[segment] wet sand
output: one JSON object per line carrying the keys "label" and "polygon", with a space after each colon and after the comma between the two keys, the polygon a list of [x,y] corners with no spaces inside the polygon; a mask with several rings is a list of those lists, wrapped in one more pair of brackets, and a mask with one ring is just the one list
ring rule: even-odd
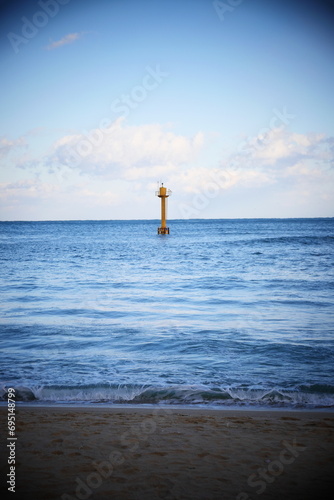
{"label": "wet sand", "polygon": [[[84,499],[151,500],[161,499],[242,500],[304,500],[332,498],[334,488],[334,412],[252,411],[154,408],[120,407],[16,407],[15,473],[16,479],[16,495],[7,491],[7,497],[15,499]],[[1,448],[1,483],[6,488],[6,475],[10,469],[7,460],[9,450],[6,446],[7,430],[7,408],[0,407],[2,443]]]}

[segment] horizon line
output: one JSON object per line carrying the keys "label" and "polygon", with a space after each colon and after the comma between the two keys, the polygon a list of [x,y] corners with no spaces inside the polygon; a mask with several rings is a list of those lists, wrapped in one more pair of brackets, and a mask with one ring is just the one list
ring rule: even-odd
{"label": "horizon line", "polygon": [[[168,222],[177,222],[181,221],[183,222],[192,221],[227,220],[298,220],[325,219],[334,219],[334,216],[306,216],[302,217],[237,217],[215,218],[191,218],[187,219],[183,218],[173,219],[169,219]],[[84,219],[40,219],[36,220],[12,219],[0,220],[0,223],[23,222],[112,222],[125,222],[144,221],[148,221],[155,222],[159,223],[160,219],[156,218],[152,219],[89,219],[82,218]]]}

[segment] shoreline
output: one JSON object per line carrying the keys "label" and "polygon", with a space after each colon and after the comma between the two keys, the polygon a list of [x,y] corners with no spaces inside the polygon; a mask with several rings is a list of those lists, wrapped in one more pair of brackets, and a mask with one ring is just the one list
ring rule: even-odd
{"label": "shoreline", "polygon": [[[17,404],[16,409],[16,498],[53,499],[71,500],[76,499],[179,500],[252,500],[260,495],[260,500],[278,500],[285,499],[305,500],[317,498],[326,499],[326,492],[334,487],[333,469],[334,463],[334,412],[314,410],[276,410],[185,408],[158,405],[145,408],[131,405],[105,406],[51,406]],[[1,449],[1,471],[2,481],[7,469],[6,451]],[[7,426],[7,408],[0,407],[0,420]]]}
{"label": "shoreline", "polygon": [[[70,402],[24,402],[18,401],[15,408],[38,409],[58,409],[89,410],[110,410],[139,411],[153,411],[158,408],[175,411],[204,412],[229,413],[233,412],[248,413],[296,413],[301,414],[308,413],[313,414],[315,413],[334,414],[334,407],[320,407],[314,408],[300,407],[296,408],[290,407],[280,407],[246,406],[241,407],[235,406],[202,405],[172,404],[144,404],[118,403]],[[0,401],[0,412],[7,408],[7,401]]]}

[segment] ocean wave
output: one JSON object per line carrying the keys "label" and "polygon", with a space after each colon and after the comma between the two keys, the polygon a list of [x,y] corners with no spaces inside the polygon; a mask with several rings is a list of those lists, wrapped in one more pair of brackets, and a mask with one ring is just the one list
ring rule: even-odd
{"label": "ocean wave", "polygon": [[[334,386],[317,384],[300,386],[291,390],[279,388],[226,388],[185,385],[157,386],[124,385],[92,384],[93,385],[69,386],[54,385],[44,386],[14,386],[17,401],[27,402],[64,403],[80,403],[151,404],[195,405],[242,406],[319,408],[334,407]],[[0,391],[0,400],[6,401],[8,388],[4,386]]]}
{"label": "ocean wave", "polygon": [[[277,236],[267,237],[262,237],[250,239],[247,243],[274,244],[291,244],[314,245],[320,245],[324,243],[332,243],[334,240],[334,236],[330,235],[324,235],[318,236],[314,235],[306,236],[286,235],[288,236],[283,236],[275,237]],[[239,243],[243,241],[244,240],[239,240]]]}

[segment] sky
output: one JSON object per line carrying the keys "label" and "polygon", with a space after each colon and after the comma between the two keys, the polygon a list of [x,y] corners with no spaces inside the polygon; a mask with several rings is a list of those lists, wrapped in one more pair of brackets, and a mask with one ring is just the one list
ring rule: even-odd
{"label": "sky", "polygon": [[259,0],[7,0],[1,0],[0,8],[0,220],[72,220],[159,219],[160,205],[155,193],[160,182],[172,191],[168,209],[168,219],[209,218],[334,217],[334,5],[331,1]]}

